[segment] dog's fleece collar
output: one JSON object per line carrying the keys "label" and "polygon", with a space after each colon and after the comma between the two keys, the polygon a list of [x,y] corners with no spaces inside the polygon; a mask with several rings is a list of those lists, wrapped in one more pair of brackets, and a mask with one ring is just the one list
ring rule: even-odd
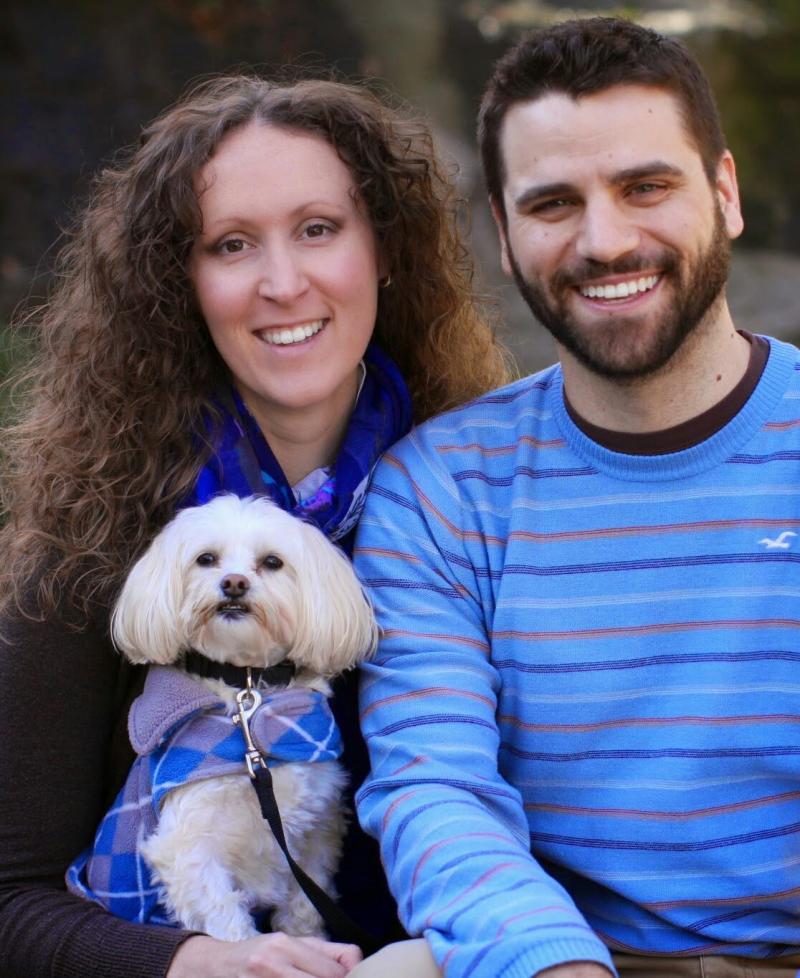
{"label": "dog's fleece collar", "polygon": [[[231,774],[247,775],[244,737],[225,705],[203,682],[174,667],[150,666],[142,695],[134,701],[129,717],[129,734],[138,755],[125,785],[98,829],[93,848],[80,855],[67,870],[67,888],[102,905],[115,915],[133,921],[177,926],[161,902],[161,893],[139,848],[154,830],[163,799],[170,791],[190,782]],[[262,692],[262,702],[248,723],[254,742],[269,766],[298,761],[330,761],[341,754],[341,738],[326,696],[307,687],[295,686],[270,694]]]}
{"label": "dog's fleece collar", "polygon": [[[247,686],[247,667],[237,666],[211,660],[192,648],[185,656],[184,665],[187,673],[204,678],[212,678],[221,679],[229,685],[242,689]],[[250,669],[253,686],[263,685],[277,687],[286,687],[296,674],[295,664],[287,659],[270,667]]]}
{"label": "dog's fleece collar", "polygon": [[[151,666],[141,695],[134,701],[129,716],[128,727],[131,743],[137,754],[144,756],[157,751],[162,765],[164,751],[190,747],[193,752],[203,751],[214,764],[214,758],[239,763],[244,771],[245,744],[241,729],[233,723],[233,713],[215,693],[195,677],[176,669],[162,666]],[[340,737],[326,695],[300,685],[270,693],[262,693],[262,703],[250,719],[250,731],[256,746],[270,765],[295,761],[311,762],[336,759],[341,753]]]}

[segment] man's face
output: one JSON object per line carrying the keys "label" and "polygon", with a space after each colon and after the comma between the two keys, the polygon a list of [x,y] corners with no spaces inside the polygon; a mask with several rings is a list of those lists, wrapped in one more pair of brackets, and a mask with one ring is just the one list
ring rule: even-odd
{"label": "man's face", "polygon": [[664,367],[697,327],[714,321],[728,274],[730,240],[742,230],[733,162],[728,153],[722,157],[714,185],[710,185],[699,155],[686,134],[673,95],[658,89],[635,85],[622,85],[577,100],[557,93],[511,107],[504,121],[500,145],[505,167],[504,200],[507,224],[494,208],[500,229],[504,270],[512,275],[535,316],[548,328],[565,354],[600,376],[621,380],[646,376]]}

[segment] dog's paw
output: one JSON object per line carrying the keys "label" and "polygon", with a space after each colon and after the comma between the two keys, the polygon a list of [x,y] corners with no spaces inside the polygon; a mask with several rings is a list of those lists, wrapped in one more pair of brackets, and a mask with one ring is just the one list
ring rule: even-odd
{"label": "dog's paw", "polygon": [[213,899],[208,899],[211,894],[205,894],[206,899],[202,903],[183,908],[182,923],[189,929],[199,930],[215,938],[225,941],[241,941],[257,936],[258,932],[248,908],[241,902],[241,895],[235,892],[213,894]]}
{"label": "dog's paw", "polygon": [[306,898],[302,896],[302,900],[295,898],[291,899],[286,906],[276,909],[271,915],[271,926],[274,931],[281,931],[292,936],[308,936],[326,939],[326,934],[321,917]]}
{"label": "dog's paw", "polygon": [[200,928],[203,932],[216,939],[230,942],[243,941],[258,936],[259,932],[253,924],[248,914],[248,919],[212,918],[206,918],[205,924]]}

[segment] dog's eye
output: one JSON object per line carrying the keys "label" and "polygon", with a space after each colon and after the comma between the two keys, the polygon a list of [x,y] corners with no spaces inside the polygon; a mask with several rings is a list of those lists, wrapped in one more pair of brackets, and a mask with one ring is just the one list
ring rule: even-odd
{"label": "dog's eye", "polygon": [[217,561],[217,558],[215,554],[210,552],[206,552],[199,555],[196,559],[196,564],[206,567],[215,565]]}
{"label": "dog's eye", "polygon": [[283,562],[280,557],[274,554],[269,554],[262,560],[262,566],[271,570],[276,570],[283,567]]}

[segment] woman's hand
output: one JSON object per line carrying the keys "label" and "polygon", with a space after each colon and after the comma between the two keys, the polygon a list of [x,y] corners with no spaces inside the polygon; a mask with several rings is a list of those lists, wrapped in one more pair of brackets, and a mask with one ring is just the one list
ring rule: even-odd
{"label": "woman's hand", "polygon": [[189,938],[179,947],[168,970],[166,978],[310,978],[344,978],[354,966],[362,960],[361,950],[354,945],[329,942],[313,937],[291,937],[282,933],[272,933],[239,942],[225,942],[201,935]]}

